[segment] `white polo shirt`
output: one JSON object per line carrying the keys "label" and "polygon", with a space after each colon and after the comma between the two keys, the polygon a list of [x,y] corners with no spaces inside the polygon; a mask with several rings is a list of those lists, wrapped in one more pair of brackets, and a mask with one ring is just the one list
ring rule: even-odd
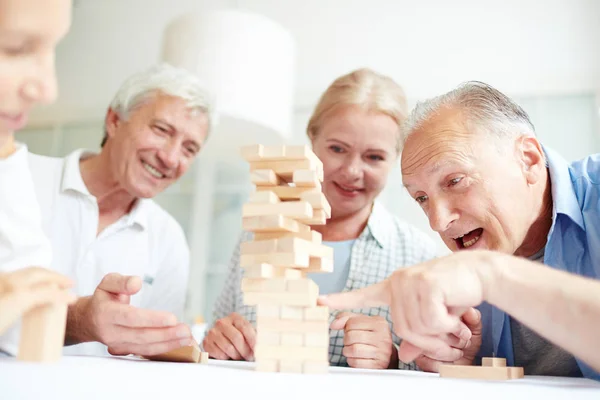
{"label": "white polo shirt", "polygon": [[[189,270],[189,250],[183,230],[173,217],[151,199],[139,199],[131,211],[97,235],[99,216],[97,200],[89,192],[82,179],[79,164],[80,159],[91,153],[79,149],[63,159],[30,154],[29,161],[32,175],[41,209],[44,229],[51,240],[54,254],[52,268],[72,278],[75,282],[75,293],[79,296],[90,296],[105,275],[112,272],[142,277],[144,283],[140,292],[131,297],[131,304],[141,308],[173,312],[181,320],[183,316]],[[108,355],[106,347],[99,343],[86,343],[65,347],[64,354]]]}
{"label": "white polo shirt", "polygon": [[[50,242],[43,230],[40,209],[36,196],[29,165],[27,146],[21,143],[16,143],[16,152],[4,159],[0,159],[0,272],[7,272],[34,266],[50,268],[52,260],[52,250]],[[0,336],[0,349],[16,355],[20,328],[20,320]]]}

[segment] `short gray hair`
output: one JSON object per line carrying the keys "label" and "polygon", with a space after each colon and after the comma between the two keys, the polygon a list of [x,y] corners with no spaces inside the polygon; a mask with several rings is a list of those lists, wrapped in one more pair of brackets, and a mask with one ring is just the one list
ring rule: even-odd
{"label": "short gray hair", "polygon": [[498,138],[513,137],[519,134],[525,134],[535,136],[535,129],[528,115],[518,104],[502,93],[488,84],[476,81],[468,81],[447,93],[422,102],[418,103],[403,126],[403,144],[411,133],[418,129],[428,120],[438,114],[440,110],[456,108],[464,112],[469,122],[479,127],[483,127],[487,132],[495,134]]}
{"label": "short gray hair", "polygon": [[[111,102],[109,107],[123,119],[127,119],[129,114],[132,110],[150,97],[157,93],[161,93],[183,99],[191,110],[198,110],[207,116],[208,122],[208,132],[210,133],[215,122],[215,102],[213,96],[197,76],[185,69],[172,66],[166,63],[161,63],[133,75],[124,81]],[[107,139],[106,133],[101,145],[103,146]]]}

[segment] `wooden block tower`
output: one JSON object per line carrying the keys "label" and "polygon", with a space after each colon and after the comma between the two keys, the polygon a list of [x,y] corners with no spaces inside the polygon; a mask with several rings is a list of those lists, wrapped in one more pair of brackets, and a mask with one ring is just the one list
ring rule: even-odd
{"label": "wooden block tower", "polygon": [[251,181],[257,188],[243,208],[243,230],[254,232],[254,240],[242,244],[240,265],[244,270],[242,289],[245,305],[256,305],[257,319],[257,340],[254,352],[257,370],[267,372],[324,373],[328,372],[329,324],[329,311],[327,307],[317,306],[318,286],[307,277],[307,273],[321,272],[325,273],[333,271],[333,251],[330,247],[323,245],[320,233],[311,230],[310,225],[324,225],[331,214],[331,208],[322,192],[323,170],[322,163],[308,146],[272,146],[255,145],[242,147],[242,157],[250,163]]}

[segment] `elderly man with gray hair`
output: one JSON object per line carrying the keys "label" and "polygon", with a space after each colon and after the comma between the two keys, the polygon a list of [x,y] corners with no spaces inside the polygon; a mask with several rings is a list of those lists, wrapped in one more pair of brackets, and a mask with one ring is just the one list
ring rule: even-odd
{"label": "elderly man with gray hair", "polygon": [[[594,155],[570,164],[552,150],[540,144],[526,112],[512,100],[491,86],[478,82],[469,82],[448,93],[418,105],[405,125],[402,164],[403,182],[410,194],[424,211],[432,227],[455,254],[396,272],[384,282],[355,292],[325,296],[319,302],[334,308],[348,308],[389,304],[396,333],[404,339],[399,358],[405,362],[415,360],[423,370],[437,371],[440,363],[473,364],[482,356],[506,357],[508,365],[523,366],[527,375],[582,376],[600,380],[600,352],[597,347],[600,324],[600,210],[600,156]],[[481,314],[481,326],[467,332],[460,318],[465,312]]]}
{"label": "elderly man with gray hair", "polygon": [[[151,199],[179,179],[188,169],[206,141],[212,120],[212,100],[198,78],[184,70],[162,64],[133,75],[119,89],[108,109],[105,119],[105,136],[99,153],[79,149],[62,159],[30,154],[30,167],[42,213],[44,228],[51,240],[54,253],[52,268],[73,279],[79,300],[69,307],[64,354],[93,355],[154,355],[188,345],[194,340],[188,326],[181,323],[188,280],[189,250],[183,230],[176,220]],[[15,354],[17,332],[6,336],[0,344],[2,350]]]}

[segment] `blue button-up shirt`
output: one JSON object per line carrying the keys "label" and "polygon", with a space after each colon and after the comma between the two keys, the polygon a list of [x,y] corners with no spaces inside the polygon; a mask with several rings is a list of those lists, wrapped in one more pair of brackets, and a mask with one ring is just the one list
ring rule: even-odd
{"label": "blue button-up shirt", "polygon": [[[544,264],[562,270],[592,278],[600,278],[600,153],[570,164],[556,153],[544,146],[549,168],[553,206],[553,219],[545,247]],[[483,331],[483,340],[479,355],[487,357],[493,356],[507,358],[507,365],[514,366],[514,358],[509,315],[485,302],[479,308],[482,313]],[[600,374],[578,359],[577,362],[584,377],[600,380]],[[600,349],[590,349],[590,351],[597,351]]]}

